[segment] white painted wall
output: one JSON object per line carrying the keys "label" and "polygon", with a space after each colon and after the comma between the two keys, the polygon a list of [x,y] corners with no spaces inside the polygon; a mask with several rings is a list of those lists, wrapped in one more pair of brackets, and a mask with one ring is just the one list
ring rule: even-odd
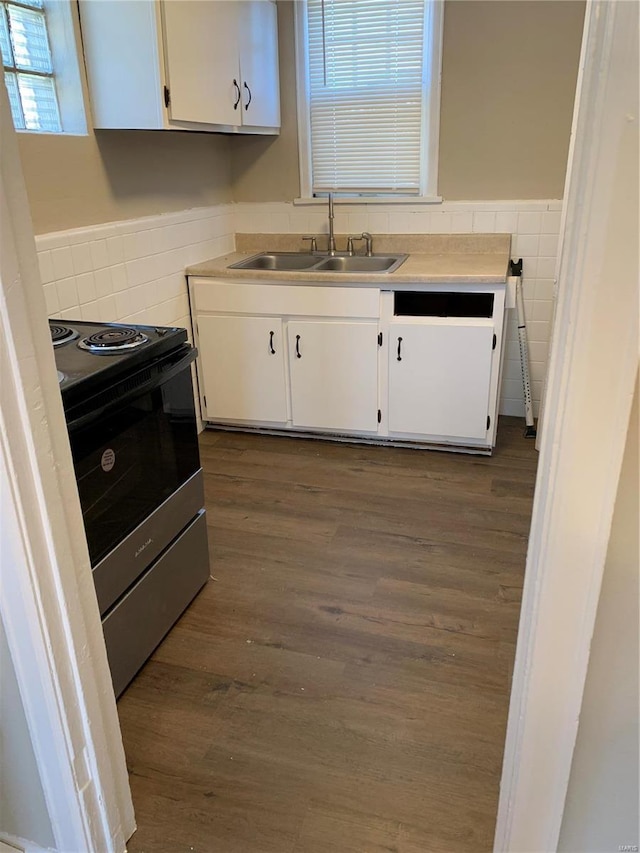
{"label": "white painted wall", "polygon": [[[51,824],[24,710],[2,620],[0,618],[0,837],[29,838],[44,847],[54,847],[54,840]],[[0,536],[8,535],[3,525],[0,529]],[[0,526],[4,519],[0,517]]]}
{"label": "white painted wall", "polygon": [[636,393],[616,501],[608,550],[591,651],[580,720],[558,850],[564,853],[597,853],[620,850],[623,845],[638,846],[640,817],[638,708],[640,704],[638,672],[639,668],[639,586],[638,397]]}

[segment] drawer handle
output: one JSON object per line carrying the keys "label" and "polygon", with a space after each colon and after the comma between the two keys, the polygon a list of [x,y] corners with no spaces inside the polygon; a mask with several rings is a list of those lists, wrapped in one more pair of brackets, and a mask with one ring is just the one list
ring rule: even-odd
{"label": "drawer handle", "polygon": [[270,352],[272,355],[276,352],[273,345],[274,333],[273,331],[270,331],[270,335],[269,346]]}
{"label": "drawer handle", "polygon": [[402,337],[398,337],[397,357],[397,361],[402,361],[401,348],[402,341],[403,339]]}
{"label": "drawer handle", "polygon": [[234,79],[233,84],[236,90],[237,96],[237,98],[234,104],[233,109],[235,110],[237,109],[241,99],[241,92],[240,88],[236,79]]}
{"label": "drawer handle", "polygon": [[300,352],[299,341],[300,343],[300,335],[296,335],[296,356],[297,358],[301,358],[302,356]]}

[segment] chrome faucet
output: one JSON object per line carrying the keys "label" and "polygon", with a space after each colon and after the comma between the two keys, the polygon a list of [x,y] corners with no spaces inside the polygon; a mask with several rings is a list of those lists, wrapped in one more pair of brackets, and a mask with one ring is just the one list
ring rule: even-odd
{"label": "chrome faucet", "polygon": [[372,235],[368,232],[362,232],[361,239],[365,239],[366,252],[366,256],[372,257],[373,239]]}
{"label": "chrome faucet", "polygon": [[331,257],[335,256],[336,252],[336,246],[334,232],[334,206],[333,193],[329,192],[328,195],[328,214],[329,230],[328,255]]}

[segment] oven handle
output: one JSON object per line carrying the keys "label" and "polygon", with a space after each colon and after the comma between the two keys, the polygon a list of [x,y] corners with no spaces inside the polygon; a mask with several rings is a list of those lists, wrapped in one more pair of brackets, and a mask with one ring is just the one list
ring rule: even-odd
{"label": "oven handle", "polygon": [[69,432],[77,430],[102,417],[122,407],[134,399],[154,390],[172,379],[191,365],[197,357],[197,351],[196,347],[191,347],[187,353],[178,361],[160,370],[146,382],[142,383],[129,391],[106,403],[98,406],[72,420],[67,422],[67,427]]}

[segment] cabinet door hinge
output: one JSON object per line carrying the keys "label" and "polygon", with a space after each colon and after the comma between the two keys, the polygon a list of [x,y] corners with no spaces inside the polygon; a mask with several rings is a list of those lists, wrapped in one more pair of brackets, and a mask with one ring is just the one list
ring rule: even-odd
{"label": "cabinet door hinge", "polygon": [[377,416],[377,422],[380,423],[381,423],[382,418],[382,414],[380,409],[378,409]]}
{"label": "cabinet door hinge", "polygon": [[164,100],[165,107],[168,108],[170,105],[171,100],[170,96],[170,92],[169,88],[165,85],[163,88]]}
{"label": "cabinet door hinge", "polygon": [[490,428],[491,420],[490,416],[487,416],[487,431]]}
{"label": "cabinet door hinge", "polygon": [[497,343],[497,338],[496,334],[493,334],[492,350],[495,350]]}
{"label": "cabinet door hinge", "polygon": [[382,346],[383,340],[383,334],[384,333],[380,332],[378,334],[378,346]]}

